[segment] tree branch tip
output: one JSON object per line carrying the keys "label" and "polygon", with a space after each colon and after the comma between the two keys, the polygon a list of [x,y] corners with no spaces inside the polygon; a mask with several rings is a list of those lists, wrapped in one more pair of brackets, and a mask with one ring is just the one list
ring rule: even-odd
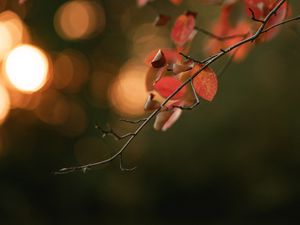
{"label": "tree branch tip", "polygon": [[263,24],[266,22],[263,20],[257,19],[254,12],[251,8],[248,8],[248,9],[251,13],[252,16],[251,17],[252,20]]}
{"label": "tree branch tip", "polygon": [[[70,173],[81,170],[84,174],[88,170],[100,165],[106,164],[111,162],[120,156],[120,170],[129,172],[133,171],[137,169],[137,167],[129,168],[124,167],[122,160],[122,155],[132,141],[141,131],[149,122],[152,119],[159,113],[166,110],[171,110],[171,107],[169,108],[165,105],[185,86],[191,83],[194,92],[195,94],[195,90],[193,86],[192,80],[198,75],[206,68],[219,59],[230,52],[237,49],[239,46],[255,41],[261,34],[270,30],[285,23],[300,19],[300,16],[286,20],[267,28],[265,26],[272,16],[280,7],[286,0],[281,0],[263,20],[259,20],[255,18],[254,12],[250,7],[249,9],[252,14],[253,20],[261,23],[260,27],[256,31],[255,33],[251,33],[249,37],[245,37],[245,38],[230,46],[225,49],[220,49],[220,52],[210,56],[202,61],[199,61],[181,52],[178,53],[187,59],[191,60],[198,63],[202,64],[200,69],[188,78],[171,94],[161,103],[159,108],[154,110],[146,119],[138,120],[139,122],[144,121],[143,123],[138,126],[132,133],[128,133],[124,135],[120,136],[116,133],[115,133],[113,129],[108,126],[103,130],[98,124],[94,127],[100,130],[104,133],[103,136],[110,135],[114,136],[115,138],[119,140],[124,138],[128,138],[125,144],[115,153],[110,157],[102,161],[81,166],[67,168],[63,168],[53,174],[63,174]],[[188,108],[191,109],[199,104],[197,95],[195,95],[197,101],[191,106]],[[185,106],[174,106],[174,108],[179,108],[183,109]],[[128,122],[130,120],[120,119],[120,121]]]}
{"label": "tree branch tip", "polygon": [[139,167],[137,166],[131,168],[129,168],[121,167],[120,165],[120,170],[123,172],[133,172]]}
{"label": "tree branch tip", "polygon": [[122,119],[123,118],[119,119],[119,121],[133,124],[138,124],[142,122],[144,122],[148,119],[146,118],[144,118],[136,120]]}

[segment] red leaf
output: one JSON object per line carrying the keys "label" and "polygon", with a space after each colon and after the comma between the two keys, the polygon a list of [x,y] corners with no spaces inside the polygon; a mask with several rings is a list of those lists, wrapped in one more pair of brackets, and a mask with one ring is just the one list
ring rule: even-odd
{"label": "red leaf", "polygon": [[[219,40],[215,38],[210,38],[207,43],[205,50],[209,56],[216,53],[220,51],[220,49],[224,49],[235,44],[245,38],[251,35],[252,28],[250,23],[246,21],[241,21],[237,23],[233,28],[229,22],[229,18],[231,13],[232,13],[230,5],[226,5],[222,8],[220,18],[215,22],[213,26],[212,33],[220,37],[236,36],[236,37],[223,40]],[[238,49],[229,53],[234,55],[233,61],[241,61],[247,55],[251,48],[251,44],[248,43],[239,47]]]}
{"label": "red leaf", "polygon": [[158,51],[151,62],[152,67],[156,68],[160,68],[164,66],[165,66],[166,62],[166,58],[165,58],[164,54],[160,48]]}
{"label": "red leaf", "polygon": [[[230,9],[230,7],[226,6],[224,7],[222,7],[220,16],[217,21],[214,22],[212,26],[212,33],[218,36],[223,37],[227,36],[231,29],[231,27],[229,23]],[[214,54],[220,51],[220,49],[224,48],[224,42],[214,38],[210,38],[206,44],[204,50],[208,53],[206,54],[210,55]]]}
{"label": "red leaf", "polygon": [[[249,16],[253,16],[249,10],[250,7],[253,12],[255,17],[257,19],[263,20],[274,7],[278,4],[278,0],[245,0],[245,5]],[[289,7],[287,2],[285,2],[277,11],[275,15],[272,15],[266,25],[266,29],[271,26],[281,22],[287,17],[289,11]],[[267,41],[273,38],[278,32],[278,28],[275,28],[266,33],[263,34],[258,38],[258,42]]]}
{"label": "red leaf", "polygon": [[249,16],[252,16],[252,14],[250,10],[249,10],[250,8],[253,12],[256,19],[262,19],[266,13],[265,13],[268,9],[268,2],[271,2],[268,0],[244,0],[245,2],[245,4],[246,10]]}
{"label": "red leaf", "polygon": [[181,4],[183,0],[171,0],[169,1],[173,3],[173,4],[177,5]]}
{"label": "red leaf", "polygon": [[[270,19],[267,23],[265,29],[283,21],[287,16],[289,9],[288,4],[286,1],[278,10],[276,13],[276,15],[272,15]],[[259,41],[266,41],[270,40],[278,34],[279,28],[274,28],[268,32],[263,34],[259,37]],[[276,4],[272,4],[272,6],[270,6],[270,11],[274,8]]]}
{"label": "red leaf", "polygon": [[[217,77],[214,71],[208,67],[207,67],[197,76],[193,79],[193,84],[198,95],[202,98],[208,101],[212,101],[217,91],[218,87],[218,82]],[[198,65],[199,66],[194,67],[193,71],[196,71],[200,69],[202,67]]]}
{"label": "red leaf", "polygon": [[156,68],[150,67],[147,72],[145,82],[146,86],[146,90],[148,91],[152,91],[154,83],[158,82],[166,73],[167,71],[167,65],[161,68]]}
{"label": "red leaf", "polygon": [[140,8],[141,7],[147,4],[149,0],[137,0],[137,4]]}
{"label": "red leaf", "polygon": [[154,26],[164,26],[168,23],[171,18],[171,17],[166,15],[160,14],[155,18],[154,24],[153,22]]}
{"label": "red leaf", "polygon": [[[228,34],[228,36],[232,36],[236,35],[247,34],[243,37],[239,37],[228,39],[228,40],[224,42],[224,44],[226,48],[235,44],[242,40],[251,35],[251,24],[250,26],[249,22],[244,21],[241,21],[233,28],[232,28]],[[230,55],[234,54],[234,61],[240,61],[243,59],[244,59],[251,49],[252,46],[251,43],[247,43],[239,47],[235,50],[229,53]]]}
{"label": "red leaf", "polygon": [[[168,49],[166,48],[161,50],[166,60],[167,64],[173,64],[177,62],[177,61],[181,61],[182,56],[178,54],[178,52],[172,49]],[[160,50],[158,49],[157,49],[153,51],[146,57],[145,61],[146,65],[152,66],[151,63],[154,58],[158,52]]]}
{"label": "red leaf", "polygon": [[195,25],[195,17],[193,14],[189,13],[185,14],[183,14],[179,16],[176,20],[171,32],[171,38],[174,43],[178,46],[182,46],[187,42],[190,40],[190,35],[193,33]]}
{"label": "red leaf", "polygon": [[[154,84],[154,88],[162,97],[166,98],[170,96],[174,91],[182,85],[182,82],[179,80],[173,77],[169,76],[164,76],[166,77],[162,77],[158,82]],[[184,96],[186,89],[186,87],[183,87],[172,99],[172,100],[176,100],[180,99]]]}

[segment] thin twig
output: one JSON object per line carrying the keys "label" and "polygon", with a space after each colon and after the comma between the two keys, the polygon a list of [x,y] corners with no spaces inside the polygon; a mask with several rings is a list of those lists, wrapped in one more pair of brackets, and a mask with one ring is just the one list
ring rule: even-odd
{"label": "thin twig", "polygon": [[220,36],[210,32],[202,28],[196,27],[193,28],[200,32],[204,34],[220,41],[223,41],[232,39],[240,37],[240,38],[244,38],[249,35],[250,32],[245,33],[243,34],[239,34],[227,36]]}
{"label": "thin twig", "polygon": [[194,58],[187,55],[182,52],[179,52],[179,54],[185,58],[185,59],[193,61],[194,63],[201,64],[202,62],[195,59]]}
{"label": "thin twig", "polygon": [[195,101],[192,105],[188,106],[180,106],[174,105],[173,108],[179,108],[183,110],[191,110],[195,108],[195,107],[199,105],[200,101],[200,100],[196,92],[194,85],[192,81],[190,81],[191,89],[192,87],[193,94],[195,98]]}
{"label": "thin twig", "polygon": [[[269,20],[276,12],[282,5],[287,0],[280,0],[276,6],[272,9],[262,22],[262,23],[256,32],[251,36],[242,40],[239,42],[223,50],[207,59],[200,69],[193,74],[186,80],[168,97],[162,102],[158,109],[157,109],[150,114],[141,125],[139,125],[135,131],[128,136],[129,139],[126,142],[115,154],[108,158],[104,160],[80,166],[71,167],[65,168],[60,169],[56,174],[62,174],[69,173],[77,171],[85,171],[94,167],[101,165],[106,164],[114,160],[119,157],[134,139],[151,120],[155,117],[176,94],[184,87],[188,84],[206,68],[211,64],[228,53],[249,42],[253,41],[261,35],[265,28],[266,24]],[[298,20],[293,18],[288,21],[290,22],[296,20]]]}
{"label": "thin twig", "polygon": [[119,119],[120,121],[133,124],[140,124],[140,123],[145,121],[147,119],[145,118],[136,120],[123,119]]}
{"label": "thin twig", "polygon": [[193,57],[187,55],[181,52],[178,53],[188,60],[194,61],[193,62],[198,64],[202,64],[208,61],[218,55],[218,53],[210,56],[206,58],[205,59],[200,61],[198,60]]}
{"label": "thin twig", "polygon": [[131,172],[137,169],[137,166],[130,168],[125,167],[123,161],[123,154],[122,152],[119,156],[119,166],[121,171]]}
{"label": "thin twig", "polygon": [[106,130],[99,126],[100,125],[95,125],[95,128],[99,130],[103,133],[102,136],[103,138],[109,135],[113,136],[115,139],[116,140],[121,140],[132,136],[136,136],[135,135],[134,133],[127,133],[123,135],[121,135],[117,134],[108,124],[108,129]]}
{"label": "thin twig", "polygon": [[235,50],[233,54],[231,55],[230,56],[221,69],[216,73],[218,77],[218,78],[222,77],[225,72],[229,67],[231,64],[232,63],[237,51],[239,51],[237,50],[239,49]]}
{"label": "thin twig", "polygon": [[266,22],[263,20],[257,19],[254,12],[251,8],[248,8],[251,13],[251,19],[254,21],[264,24]]}
{"label": "thin twig", "polygon": [[276,28],[277,27],[285,24],[288,23],[295,21],[300,20],[300,15],[289,19],[287,19],[281,22],[271,26],[262,31],[261,33],[265,33],[272,29]]}

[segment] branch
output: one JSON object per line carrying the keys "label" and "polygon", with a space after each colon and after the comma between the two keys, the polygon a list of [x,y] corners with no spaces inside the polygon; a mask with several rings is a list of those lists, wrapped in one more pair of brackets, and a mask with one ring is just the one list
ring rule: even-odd
{"label": "branch", "polygon": [[273,25],[267,28],[260,33],[265,33],[279,26],[292,22],[299,20],[300,20],[300,15],[289,19],[287,19],[279,23]]}
{"label": "branch", "polygon": [[120,121],[133,124],[140,124],[140,123],[145,121],[147,119],[145,118],[141,118],[143,119],[135,120],[123,119],[119,119]]}
{"label": "branch", "polygon": [[135,170],[136,170],[137,167],[128,168],[124,167],[123,162],[123,154],[122,152],[119,156],[119,166],[121,171],[131,172]]}
{"label": "branch", "polygon": [[264,24],[266,22],[263,20],[257,19],[255,16],[255,15],[254,11],[250,8],[248,8],[251,13],[251,19],[254,21]]}
{"label": "branch", "polygon": [[223,41],[232,39],[237,38],[239,37],[244,38],[249,35],[249,32],[242,34],[233,35],[227,36],[220,36],[212,33],[204,29],[197,27],[195,27],[193,28],[200,32],[204,34],[220,41]]}
{"label": "branch", "polygon": [[129,133],[122,135],[117,134],[109,125],[107,130],[106,130],[102,128],[98,125],[95,125],[95,128],[101,131],[103,134],[102,136],[103,138],[109,135],[113,136],[115,139],[116,140],[121,140],[132,136],[136,136],[135,135],[134,133]]}
{"label": "branch", "polygon": [[182,52],[179,52],[179,54],[185,58],[185,59],[190,60],[195,63],[200,64],[203,62],[201,61],[199,61],[195,59],[194,58],[187,55]]}
{"label": "branch", "polygon": [[174,108],[179,108],[183,110],[191,110],[197,106],[199,105],[200,101],[200,100],[196,92],[194,85],[192,81],[190,81],[190,84],[192,88],[193,94],[195,98],[195,103],[194,103],[190,106],[178,106],[176,105],[172,107]]}
{"label": "branch", "polygon": [[221,69],[216,73],[218,77],[218,78],[222,77],[225,72],[229,67],[233,61],[234,56],[235,58],[236,53],[238,50],[239,49],[235,50],[233,54],[228,58],[227,62],[225,62],[225,63]]}
{"label": "branch", "polygon": [[[119,157],[120,158],[129,145],[134,139],[153,118],[160,112],[164,109],[166,105],[181,89],[187,85],[206,68],[213,63],[228,53],[249,42],[253,42],[256,39],[262,34],[282,24],[287,23],[291,21],[298,20],[299,16],[293,19],[290,19],[277,25],[274,25],[264,30],[267,22],[268,22],[272,15],[276,13],[277,11],[282,5],[287,0],[280,0],[278,3],[261,22],[262,23],[256,32],[251,36],[242,40],[235,44],[227,48],[222,50],[218,53],[202,61],[199,61],[190,57],[188,58],[196,62],[203,62],[203,66],[190,77],[186,80],[168,97],[163,101],[159,107],[154,111],[138,126],[134,132],[124,135],[129,138],[123,146],[116,152],[110,157],[104,160],[84,165],[72,167],[63,168],[59,170],[56,174],[63,174],[78,171],[86,172],[88,170],[97,166],[109,163]],[[121,169],[124,167],[120,164]],[[184,56],[186,55],[180,54]]]}

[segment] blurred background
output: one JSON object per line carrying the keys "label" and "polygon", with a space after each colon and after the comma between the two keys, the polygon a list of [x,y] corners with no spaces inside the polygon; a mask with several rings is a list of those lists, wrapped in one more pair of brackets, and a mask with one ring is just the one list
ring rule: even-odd
{"label": "blurred background", "polygon": [[[188,9],[198,12],[197,25],[209,30],[210,24],[218,14],[219,6],[203,5],[200,0],[186,0],[178,7],[166,0],[157,0],[143,7],[138,7],[135,0],[69,0],[28,1],[0,0],[0,7],[0,192],[0,225],[28,224],[33,225],[68,224],[229,224],[300,224],[300,117],[299,65],[300,55],[300,23],[286,25],[274,40],[255,47],[243,62],[231,66],[220,80],[218,94],[212,103],[203,103],[197,109],[184,113],[179,122],[166,133],[154,132],[150,124],[128,148],[124,157],[128,166],[139,166],[134,173],[123,173],[118,168],[117,161],[84,174],[53,175],[53,172],[63,167],[98,161],[107,158],[122,144],[109,137],[105,141],[94,127],[96,123],[104,125],[109,122],[119,134],[131,131],[136,126],[120,122],[119,118],[139,118],[144,115],[143,105],[147,96],[144,85],[145,70],[144,59],[153,49],[173,47],[169,37],[170,28],[177,15]],[[190,54],[200,59],[204,57],[201,50],[206,37],[199,33],[193,43]],[[174,18],[169,25],[162,28],[155,27],[151,24],[158,13],[170,15]],[[300,13],[300,2],[290,1],[295,15]],[[223,60],[213,66],[216,71],[221,67]]]}

